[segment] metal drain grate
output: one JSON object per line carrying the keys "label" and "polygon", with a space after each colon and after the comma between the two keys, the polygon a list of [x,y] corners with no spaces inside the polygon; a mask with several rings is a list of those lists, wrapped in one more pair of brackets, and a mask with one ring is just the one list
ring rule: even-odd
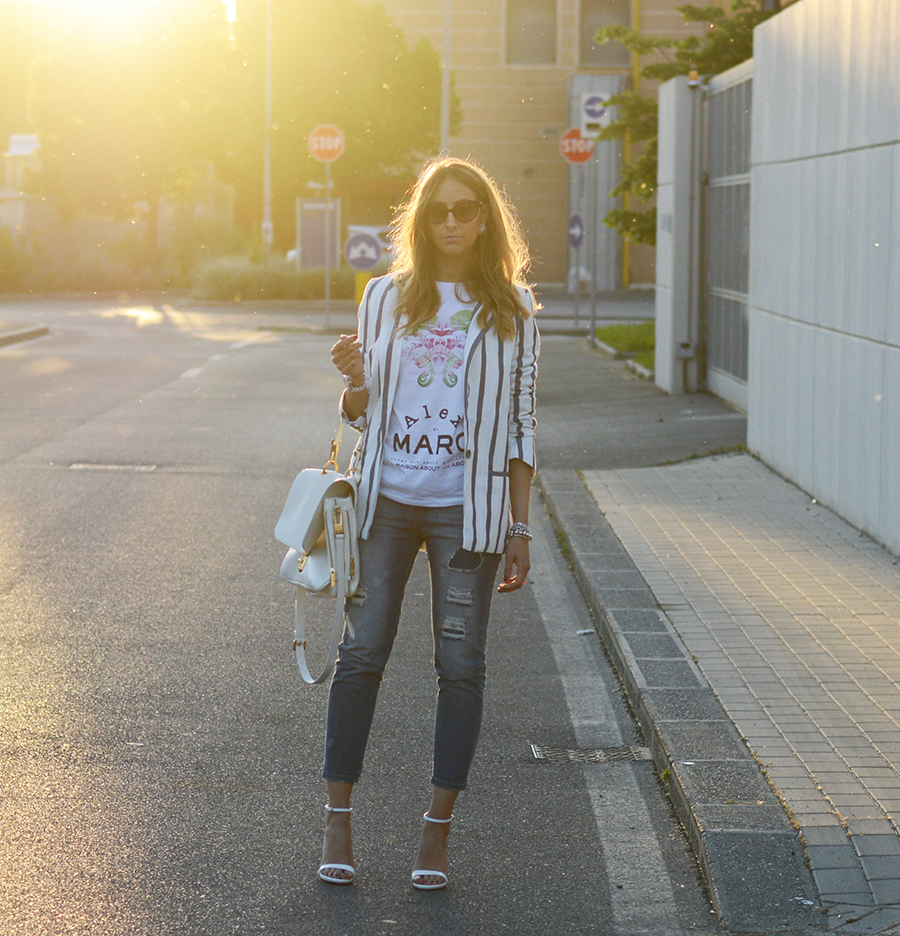
{"label": "metal drain grate", "polygon": [[610,763],[614,762],[651,760],[652,756],[649,748],[634,746],[622,746],[603,749],[566,749],[532,744],[531,747],[536,760],[551,763]]}

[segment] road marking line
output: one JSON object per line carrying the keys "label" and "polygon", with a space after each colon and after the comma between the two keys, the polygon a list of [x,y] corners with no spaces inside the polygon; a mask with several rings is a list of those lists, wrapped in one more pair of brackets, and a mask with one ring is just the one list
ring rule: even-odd
{"label": "road marking line", "polygon": [[194,379],[198,377],[203,371],[203,367],[197,367],[189,369],[180,375],[180,379]]}
{"label": "road marking line", "polygon": [[114,464],[92,463],[74,463],[69,465],[69,470],[110,471],[139,472],[151,472],[156,470],[157,466],[152,464],[146,465],[128,465]]}
{"label": "road marking line", "polygon": [[[593,765],[582,768],[601,840],[616,934],[666,933],[672,936],[681,933],[673,888],[651,818],[632,765],[618,765],[614,769]],[[624,744],[611,696],[597,670],[590,643],[576,633],[588,618],[577,620],[572,601],[561,582],[571,579],[571,572],[558,552],[549,545],[557,541],[546,517],[539,516],[532,521],[539,531],[531,544],[533,592],[556,660],[578,746],[585,748],[605,748]]]}

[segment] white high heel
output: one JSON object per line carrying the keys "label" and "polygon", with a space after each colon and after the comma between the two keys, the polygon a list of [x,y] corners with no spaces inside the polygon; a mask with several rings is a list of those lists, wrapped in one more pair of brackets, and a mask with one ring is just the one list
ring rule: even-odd
{"label": "white high heel", "polygon": [[[331,884],[340,885],[347,885],[354,882],[356,874],[356,868],[350,865],[337,863],[323,863],[318,870],[318,877],[323,881]],[[349,808],[332,807],[326,804],[325,809],[328,813],[351,814],[353,809]],[[327,874],[328,871],[339,871],[347,873],[349,877],[337,877]]]}
{"label": "white high heel", "polygon": [[[446,888],[449,881],[448,876],[444,871],[417,869],[412,872],[411,881],[414,888],[422,890],[434,890]],[[423,817],[427,821],[435,824],[446,825],[452,822],[453,816],[446,819],[437,819],[430,816],[426,812]],[[420,883],[416,881],[417,877],[432,877],[442,879],[437,883]]]}

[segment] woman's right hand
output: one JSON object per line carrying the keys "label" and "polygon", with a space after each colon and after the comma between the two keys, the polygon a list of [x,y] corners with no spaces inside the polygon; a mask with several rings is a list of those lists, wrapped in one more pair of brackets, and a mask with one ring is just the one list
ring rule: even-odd
{"label": "woman's right hand", "polygon": [[355,386],[361,386],[365,381],[365,377],[361,346],[356,334],[352,335],[341,335],[339,339],[331,349],[332,361],[341,374],[350,378],[351,383]]}

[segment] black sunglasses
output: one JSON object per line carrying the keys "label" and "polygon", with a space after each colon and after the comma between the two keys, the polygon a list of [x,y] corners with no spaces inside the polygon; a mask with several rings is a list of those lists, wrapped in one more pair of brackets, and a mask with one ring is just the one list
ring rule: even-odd
{"label": "black sunglasses", "polygon": [[431,202],[425,209],[425,218],[432,224],[439,224],[444,222],[448,215],[452,213],[457,222],[464,223],[470,222],[475,218],[482,203],[478,201],[465,199],[457,201],[451,207],[440,201]]}

